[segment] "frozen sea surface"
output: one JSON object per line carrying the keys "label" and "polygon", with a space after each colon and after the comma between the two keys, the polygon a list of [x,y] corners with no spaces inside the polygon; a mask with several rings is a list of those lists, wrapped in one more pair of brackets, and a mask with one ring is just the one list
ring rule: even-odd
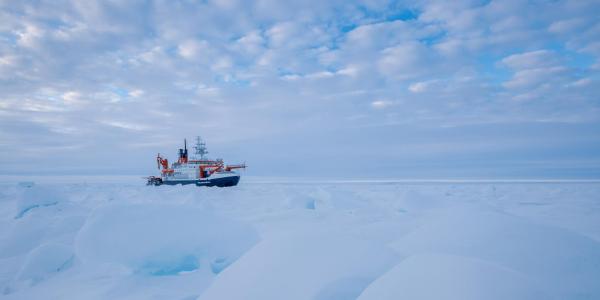
{"label": "frozen sea surface", "polygon": [[242,180],[239,186],[231,188],[146,186],[140,177],[116,181],[74,177],[64,181],[35,178],[1,178],[0,189],[0,299],[315,299],[600,299],[600,184],[596,182],[454,182],[366,181],[292,182],[284,180]]}

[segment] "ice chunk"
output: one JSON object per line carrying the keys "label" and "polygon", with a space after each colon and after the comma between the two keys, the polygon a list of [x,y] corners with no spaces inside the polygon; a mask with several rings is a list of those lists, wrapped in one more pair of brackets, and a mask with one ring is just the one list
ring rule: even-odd
{"label": "ice chunk", "polygon": [[19,255],[23,255],[40,245],[43,241],[47,234],[48,224],[44,223],[37,219],[29,220],[22,220],[15,220],[15,224],[10,224],[10,226],[6,226],[6,232],[4,237],[0,239],[0,258],[6,258]]}
{"label": "ice chunk", "polygon": [[19,182],[18,185],[20,187],[26,188],[30,188],[34,186],[35,184],[35,182],[31,181],[22,181],[24,182]]}
{"label": "ice chunk", "polygon": [[40,246],[30,252],[24,265],[17,277],[18,280],[28,280],[34,283],[36,283],[53,274],[69,268],[73,261],[74,257],[72,247],[63,244],[49,243]]}
{"label": "ice chunk", "polygon": [[542,284],[547,290],[549,294],[571,299],[600,299],[600,286],[597,281],[600,276],[600,243],[581,235],[563,229],[535,224],[525,219],[491,211],[460,209],[454,209],[433,216],[432,220],[394,244],[395,248],[404,255],[431,253],[450,254],[475,258],[485,260],[519,272],[525,276]]}
{"label": "ice chunk", "polygon": [[535,282],[512,270],[481,260],[448,255],[417,255],[408,258],[400,263],[391,270],[373,282],[361,295],[357,300],[392,300],[396,299],[435,300],[441,299],[452,300],[504,300],[553,299],[542,292],[540,288],[536,286]]}
{"label": "ice chunk", "polygon": [[134,204],[132,205],[112,205],[96,210],[80,231],[76,241],[78,257],[85,263],[91,264],[100,263],[114,263],[122,265],[137,273],[152,275],[174,275],[179,273],[192,271],[203,266],[208,268],[211,263],[218,261],[218,267],[214,267],[215,272],[222,270],[246,251],[259,239],[256,232],[248,225],[215,215],[191,206],[156,204]]}
{"label": "ice chunk", "polygon": [[17,204],[17,212],[15,216],[16,219],[21,218],[26,214],[33,209],[41,207],[51,206],[56,204],[65,197],[59,192],[53,188],[41,186],[33,186],[25,189],[22,194],[18,199]]}
{"label": "ice chunk", "polygon": [[234,264],[218,275],[216,281],[201,295],[200,299],[333,299],[354,299],[375,278],[386,271],[394,263],[396,258],[391,251],[382,245],[341,234],[302,233],[283,236],[271,236],[254,247]]}

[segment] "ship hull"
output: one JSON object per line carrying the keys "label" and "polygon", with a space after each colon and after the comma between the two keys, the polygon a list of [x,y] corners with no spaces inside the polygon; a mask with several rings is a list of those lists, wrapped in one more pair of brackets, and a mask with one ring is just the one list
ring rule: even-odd
{"label": "ship hull", "polygon": [[227,187],[236,186],[240,180],[240,176],[236,174],[237,175],[226,176],[215,178],[202,179],[198,179],[188,180],[190,179],[182,180],[163,180],[159,185],[163,184],[168,185],[179,185],[179,184],[183,185],[194,184],[198,186],[206,186],[213,187],[211,186],[222,187]]}

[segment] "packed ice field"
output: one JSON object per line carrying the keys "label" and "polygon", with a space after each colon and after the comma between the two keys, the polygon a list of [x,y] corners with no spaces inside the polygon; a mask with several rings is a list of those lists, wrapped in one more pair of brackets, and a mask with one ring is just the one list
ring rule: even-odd
{"label": "packed ice field", "polygon": [[237,187],[213,188],[190,186],[145,186],[142,178],[125,182],[98,182],[74,178],[70,183],[5,180],[0,183],[0,299],[282,299],[350,299],[371,300],[394,299],[600,299],[600,182],[465,182],[337,181],[307,182],[242,180]]}

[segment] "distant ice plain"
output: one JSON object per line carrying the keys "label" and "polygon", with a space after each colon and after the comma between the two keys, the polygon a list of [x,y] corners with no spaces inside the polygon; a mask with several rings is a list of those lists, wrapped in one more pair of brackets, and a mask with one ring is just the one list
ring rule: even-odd
{"label": "distant ice plain", "polygon": [[[145,186],[141,176],[103,177],[55,177],[1,176],[0,184],[0,298],[9,299],[403,299],[600,299],[600,183],[596,181],[497,180],[493,181],[452,180],[300,180],[280,178],[243,178],[239,186],[231,188],[200,188],[193,186]],[[18,182],[36,182],[33,187],[19,186]]]}

